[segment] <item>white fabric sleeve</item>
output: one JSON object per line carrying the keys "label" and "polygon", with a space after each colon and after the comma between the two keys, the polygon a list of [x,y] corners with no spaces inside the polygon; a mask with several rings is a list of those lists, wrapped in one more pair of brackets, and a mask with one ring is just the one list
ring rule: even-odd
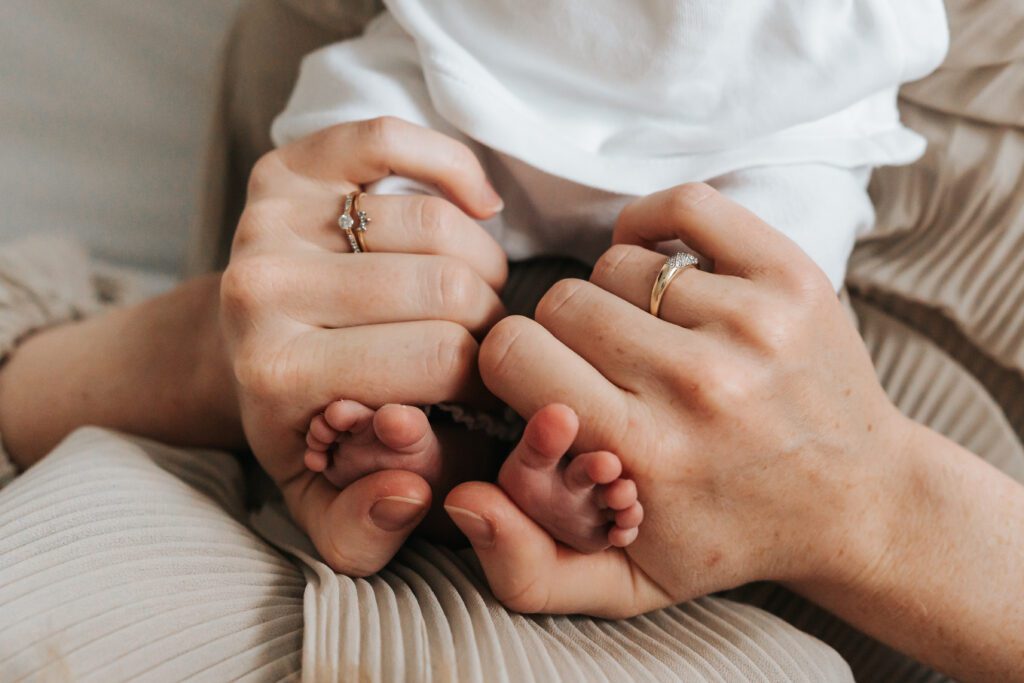
{"label": "white fabric sleeve", "polygon": [[866,189],[871,170],[867,168],[848,169],[822,164],[807,164],[756,168],[733,172],[708,181],[718,190],[755,214],[798,244],[827,275],[836,291],[843,287],[847,265],[856,239],[871,229],[875,220],[874,208]]}
{"label": "white fabric sleeve", "polygon": [[434,109],[419,62],[419,54],[412,39],[384,13],[368,24],[362,36],[326,46],[306,56],[302,62],[298,79],[285,109],[273,122],[270,134],[274,144],[280,146],[340,123],[391,115],[465,141],[466,137],[441,117]]}
{"label": "white fabric sleeve", "polygon": [[387,0],[388,11],[368,26],[366,34],[308,57],[284,120],[290,128],[363,118],[366,111],[421,117],[437,130],[443,122],[485,145],[549,174],[613,193],[643,195],[685,180],[705,180],[741,169],[770,165],[823,163],[850,167],[908,163],[923,153],[924,139],[900,124],[896,100],[898,86],[937,67],[949,43],[942,0],[685,0],[645,0],[632,3],[602,3],[598,9],[584,0],[551,3],[538,0],[426,3],[410,0]]}

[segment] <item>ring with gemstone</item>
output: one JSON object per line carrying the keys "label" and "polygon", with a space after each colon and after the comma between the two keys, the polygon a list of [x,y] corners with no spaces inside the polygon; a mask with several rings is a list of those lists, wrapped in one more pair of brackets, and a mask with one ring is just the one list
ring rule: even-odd
{"label": "ring with gemstone", "polygon": [[686,252],[680,252],[669,257],[659,272],[652,289],[650,300],[650,314],[660,318],[660,309],[662,300],[666,291],[674,279],[682,272],[688,268],[698,266],[699,260],[693,255]]}
{"label": "ring with gemstone", "polygon": [[344,199],[344,206],[343,211],[338,220],[338,225],[345,234],[354,253],[360,253],[364,251],[360,243],[355,234],[356,222],[352,215],[353,205],[359,194],[354,192],[346,195]]}
{"label": "ring with gemstone", "polygon": [[355,196],[354,205],[354,209],[357,219],[357,223],[353,229],[354,235],[361,252],[369,252],[366,242],[365,234],[368,226],[371,220],[366,211],[360,208],[361,201],[366,195],[365,191]]}

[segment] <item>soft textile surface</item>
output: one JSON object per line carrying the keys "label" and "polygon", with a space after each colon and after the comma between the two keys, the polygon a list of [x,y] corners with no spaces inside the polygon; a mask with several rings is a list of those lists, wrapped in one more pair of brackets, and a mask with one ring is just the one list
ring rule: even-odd
{"label": "soft textile surface", "polygon": [[305,583],[295,567],[245,526],[241,470],[230,455],[210,452],[184,452],[147,442],[134,442],[93,428],[76,432],[39,465],[5,488],[0,495],[0,670],[1,680],[134,681],[138,680],[257,681],[298,678],[303,629],[302,601]]}
{"label": "soft textile surface", "polygon": [[195,172],[200,167],[206,124],[210,114],[218,51],[238,0],[3,0],[0,4],[0,122],[4,142],[0,147],[0,240],[41,231],[73,234],[94,252],[112,261],[178,275],[186,253],[187,225],[196,218],[199,188]]}
{"label": "soft textile surface", "polygon": [[415,0],[386,0],[387,10],[367,26],[363,37],[313,53],[306,60],[288,111],[274,126],[274,140],[293,140],[337,122],[390,114],[445,132],[453,127],[490,149],[507,154],[548,175],[614,193],[643,195],[687,179],[701,180],[768,165],[817,164],[847,168],[907,163],[919,157],[924,141],[900,124],[895,100],[899,86],[933,71],[945,55],[948,39],[943,0],[636,0],[626,3],[561,0],[421,3]]}

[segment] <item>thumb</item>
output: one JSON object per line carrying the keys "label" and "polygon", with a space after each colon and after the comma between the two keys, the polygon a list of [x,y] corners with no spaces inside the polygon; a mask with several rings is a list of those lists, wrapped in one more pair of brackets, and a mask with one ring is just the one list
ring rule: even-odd
{"label": "thumb", "polygon": [[658,592],[640,571],[640,582],[634,581],[636,569],[624,552],[616,548],[586,555],[560,544],[517,507],[513,501],[496,485],[470,481],[455,488],[445,500],[445,509],[473,546],[495,597],[510,610],[527,613],[581,613],[610,618],[628,617],[668,603],[661,599],[654,602]]}
{"label": "thumb", "polygon": [[430,488],[426,481],[414,473],[400,470],[385,470],[368,475],[339,491],[322,476],[311,472],[293,480],[283,490],[286,503],[297,522],[307,532],[321,556],[333,570],[349,576],[366,576],[382,569],[391,559],[428,511],[431,498]]}

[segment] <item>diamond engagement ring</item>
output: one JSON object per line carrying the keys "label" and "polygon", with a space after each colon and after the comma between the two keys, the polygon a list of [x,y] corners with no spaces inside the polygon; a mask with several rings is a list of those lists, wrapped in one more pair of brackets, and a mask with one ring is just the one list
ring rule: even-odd
{"label": "diamond engagement ring", "polygon": [[344,209],[338,220],[338,225],[345,234],[354,253],[360,253],[364,250],[356,236],[355,230],[356,224],[355,220],[352,216],[352,210],[354,202],[357,198],[358,193],[348,193],[344,199]]}
{"label": "diamond engagement ring", "polygon": [[669,257],[661,269],[653,285],[650,300],[650,313],[659,318],[661,303],[665,292],[676,276],[688,268],[698,266],[699,260],[693,255],[686,252],[680,252]]}

